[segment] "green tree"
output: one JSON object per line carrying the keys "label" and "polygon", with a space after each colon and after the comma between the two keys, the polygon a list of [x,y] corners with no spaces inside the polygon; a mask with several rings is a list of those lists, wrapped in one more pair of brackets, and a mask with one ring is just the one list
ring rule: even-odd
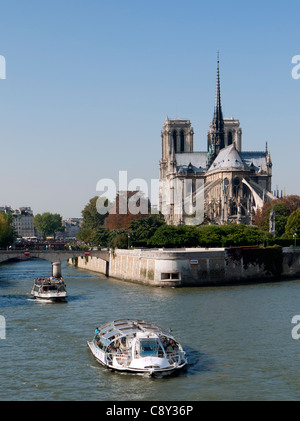
{"label": "green tree", "polygon": [[0,247],[3,248],[12,245],[16,238],[16,234],[15,230],[12,225],[12,218],[10,214],[6,214],[0,213]]}
{"label": "green tree", "polygon": [[214,225],[204,225],[199,227],[198,226],[199,244],[202,247],[221,247],[222,245],[222,231],[220,226]]}
{"label": "green tree", "polygon": [[[103,227],[104,221],[107,216],[110,206],[108,199],[102,198],[95,196],[89,202],[85,207],[82,212],[83,221],[82,224],[82,228],[89,228],[93,230],[96,230]],[[103,213],[105,208],[109,209],[106,213]]]}
{"label": "green tree", "polygon": [[[282,236],[285,232],[285,227],[288,219],[291,213],[291,212],[287,204],[283,202],[277,201],[276,203],[274,200],[273,209],[275,213],[275,228],[276,236],[277,238]],[[264,231],[267,232],[269,231],[269,227],[270,215],[272,207],[269,205],[262,219],[259,223],[259,227]]]}
{"label": "green tree", "polygon": [[110,237],[110,233],[109,230],[102,228],[98,228],[100,229],[94,230],[92,232],[91,243],[98,246],[107,247],[109,244]]}
{"label": "green tree", "polygon": [[298,239],[300,235],[300,208],[299,208],[293,212],[289,217],[286,224],[285,229],[287,236],[292,237],[296,232]]}
{"label": "green tree", "polygon": [[242,246],[259,245],[264,243],[265,237],[265,233],[254,226],[250,226],[241,224],[228,224],[220,226],[215,225],[203,226],[198,227],[199,237],[199,245],[203,247],[219,247]]}
{"label": "green tree", "polygon": [[221,242],[223,247],[236,246],[256,246],[264,243],[265,237],[264,232],[258,229],[258,227],[253,226],[249,226],[241,224],[235,225],[237,224],[228,224],[230,225],[225,225],[221,227]]}
{"label": "green tree", "polygon": [[177,226],[163,225],[158,228],[154,234],[148,241],[148,245],[156,247],[168,247],[172,248],[177,247],[196,247],[199,243],[199,238],[197,230],[195,226],[185,226],[187,225]]}
{"label": "green tree", "polygon": [[121,230],[114,231],[110,231],[109,238],[109,247],[113,249],[117,248],[122,249],[127,249],[128,247],[129,242],[128,235],[128,231],[124,229],[119,229]]}
{"label": "green tree", "polygon": [[62,217],[58,214],[53,214],[49,212],[48,212],[41,214],[37,214],[34,218],[34,226],[42,235],[44,239],[47,236],[53,235],[55,238],[55,233],[58,231],[62,231],[65,229],[62,225]]}
{"label": "green tree", "polygon": [[250,226],[239,224],[230,224],[221,226],[215,225],[202,226],[198,227],[192,226],[170,226],[164,225],[157,229],[155,233],[148,242],[149,245],[157,247],[219,247],[242,246],[257,246],[264,243],[266,237],[265,233],[258,229],[258,227]]}
{"label": "green tree", "polygon": [[86,243],[91,243],[92,241],[93,235],[94,233],[92,229],[90,228],[82,228],[76,235],[77,240],[82,241],[83,241]]}
{"label": "green tree", "polygon": [[145,242],[153,236],[157,229],[165,224],[163,215],[159,214],[152,214],[147,217],[140,218],[136,220],[130,222],[129,229],[134,243],[138,243]]}
{"label": "green tree", "polygon": [[92,244],[97,245],[107,245],[108,239],[108,231],[103,226],[105,220],[111,207],[111,204],[108,199],[102,197],[94,196],[85,207],[82,212],[83,221],[82,223],[81,230],[77,233],[76,238],[81,241]]}

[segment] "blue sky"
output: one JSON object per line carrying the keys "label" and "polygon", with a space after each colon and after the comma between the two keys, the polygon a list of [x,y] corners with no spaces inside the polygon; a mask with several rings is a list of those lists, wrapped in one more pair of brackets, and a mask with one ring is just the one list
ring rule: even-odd
{"label": "blue sky", "polygon": [[119,171],[128,170],[128,179],[141,178],[148,181],[159,178],[160,132],[166,116],[190,119],[195,132],[194,139],[194,150],[206,150],[206,135],[213,114],[216,74],[216,51],[220,50],[221,86],[223,112],[225,116],[239,118],[243,134],[243,150],[264,150],[267,141],[273,161],[273,187],[286,190],[286,194],[300,194],[299,123],[300,81],[292,78],[292,56],[300,54],[299,1],[256,1],[249,2],[184,0],[50,0],[14,0],[1,3],[0,28],[0,54],[6,58],[6,80],[0,80],[0,142],[1,146],[0,185],[0,205],[31,206],[35,213],[48,211],[60,213],[64,217],[79,217],[83,208],[96,193],[96,182],[103,178],[113,178],[117,184]]}

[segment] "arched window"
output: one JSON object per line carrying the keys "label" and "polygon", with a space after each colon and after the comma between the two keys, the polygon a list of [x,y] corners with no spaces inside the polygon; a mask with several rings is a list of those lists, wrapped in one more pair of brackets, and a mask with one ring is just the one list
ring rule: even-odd
{"label": "arched window", "polygon": [[173,142],[174,152],[177,153],[177,132],[175,131],[173,131]]}
{"label": "arched window", "polygon": [[230,130],[228,133],[228,146],[232,144],[232,133]]}
{"label": "arched window", "polygon": [[182,130],[180,133],[180,152],[184,152],[184,133]]}
{"label": "arched window", "polygon": [[235,202],[233,202],[231,206],[231,214],[232,216],[237,215],[237,206]]}
{"label": "arched window", "polygon": [[239,194],[240,182],[239,178],[235,178],[233,184],[233,195],[234,197],[238,197]]}
{"label": "arched window", "polygon": [[229,186],[229,182],[228,178],[225,178],[223,181],[223,194],[227,195],[228,194]]}

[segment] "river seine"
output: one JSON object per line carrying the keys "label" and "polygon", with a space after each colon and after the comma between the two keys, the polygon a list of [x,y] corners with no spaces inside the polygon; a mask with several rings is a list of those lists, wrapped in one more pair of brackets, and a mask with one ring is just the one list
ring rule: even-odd
{"label": "river seine", "polygon": [[[67,303],[42,303],[31,298],[30,291],[35,276],[49,276],[51,272],[51,263],[40,260],[32,260],[24,262],[0,264],[0,315],[5,324],[5,331],[0,340],[0,400],[48,400],[151,401],[246,400],[300,400],[300,340],[292,338],[292,329],[297,332],[297,325],[292,323],[293,316],[300,314],[300,280],[267,283],[256,285],[244,285],[201,288],[163,289],[128,283],[74,268],[65,264],[62,268],[69,296]],[[171,329],[187,353],[189,364],[187,370],[176,376],[157,378],[111,372],[97,363],[85,343],[93,337],[95,327],[118,318],[140,318]]]}

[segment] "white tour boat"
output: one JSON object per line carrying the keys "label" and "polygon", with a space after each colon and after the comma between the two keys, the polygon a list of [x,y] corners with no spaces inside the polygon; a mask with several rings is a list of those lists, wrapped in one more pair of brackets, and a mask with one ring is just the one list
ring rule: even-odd
{"label": "white tour boat", "polygon": [[34,298],[50,301],[65,301],[67,296],[66,288],[66,284],[62,278],[56,278],[54,277],[44,278],[39,277],[34,280],[34,284],[31,290],[31,293]]}
{"label": "white tour boat", "polygon": [[140,320],[122,319],[105,324],[95,330],[95,336],[93,340],[87,342],[90,349],[97,361],[110,369],[137,373],[146,373],[152,375],[166,373],[170,373],[181,369],[187,365],[187,360],[182,347],[175,339],[171,333],[164,330],[153,324]]}

